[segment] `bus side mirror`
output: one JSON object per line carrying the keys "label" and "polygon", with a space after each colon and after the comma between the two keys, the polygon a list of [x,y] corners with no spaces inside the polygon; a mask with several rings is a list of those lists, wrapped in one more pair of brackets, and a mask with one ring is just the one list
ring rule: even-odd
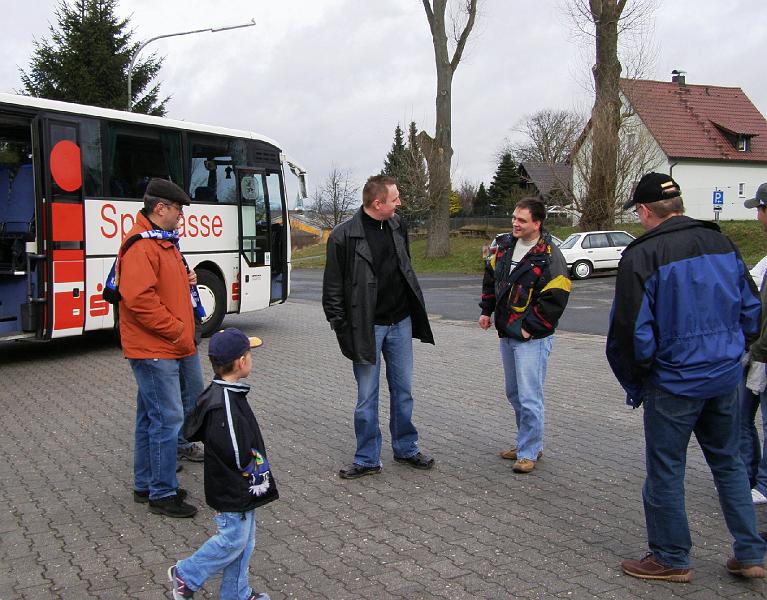
{"label": "bus side mirror", "polygon": [[300,197],[304,199],[308,198],[307,189],[306,173],[302,173],[298,175],[298,181],[299,191]]}

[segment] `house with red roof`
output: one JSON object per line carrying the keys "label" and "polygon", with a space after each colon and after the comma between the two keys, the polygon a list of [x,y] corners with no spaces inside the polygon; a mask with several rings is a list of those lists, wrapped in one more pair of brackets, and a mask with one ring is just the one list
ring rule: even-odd
{"label": "house with red roof", "polygon": [[[621,151],[624,161],[640,163],[626,169],[621,187],[621,172],[618,176],[620,203],[630,194],[633,185],[643,173],[652,170],[670,174],[681,187],[687,214],[691,217],[710,220],[718,212],[718,218],[724,220],[753,219],[753,211],[743,208],[743,200],[753,197],[758,186],[767,180],[767,121],[746,95],[741,88],[688,84],[683,73],[676,72],[671,82],[629,79],[620,79],[623,119],[621,127]],[[578,181],[578,161],[584,161],[588,146],[588,126],[574,155],[574,189],[583,189],[582,179]]]}

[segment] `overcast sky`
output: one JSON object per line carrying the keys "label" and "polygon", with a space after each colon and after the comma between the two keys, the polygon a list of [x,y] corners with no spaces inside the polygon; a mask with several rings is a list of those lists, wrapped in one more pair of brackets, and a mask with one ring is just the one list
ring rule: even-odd
{"label": "overcast sky", "polygon": [[[405,127],[412,120],[433,134],[435,83],[433,48],[421,0],[121,0],[119,14],[130,17],[138,40],[185,30],[232,25],[256,19],[256,27],[220,33],[205,33],[153,42],[141,56],[156,52],[166,60],[159,76],[163,93],[170,96],[168,117],[256,131],[274,139],[308,169],[312,191],[333,165],[349,170],[358,182],[380,171],[397,123]],[[490,182],[496,167],[495,154],[518,120],[543,108],[588,109],[591,103],[589,80],[594,51],[573,27],[564,7],[573,0],[480,0],[481,13],[453,82],[453,181]],[[767,2],[760,0],[657,0],[658,7],[649,25],[655,60],[648,74],[652,79],[669,80],[672,68],[685,69],[688,82],[742,87],[759,110],[767,115],[767,81],[765,77]],[[8,4],[0,26],[0,92],[14,92],[21,87],[18,68],[28,66],[35,38],[49,37],[48,24],[54,22],[55,0],[28,0]]]}

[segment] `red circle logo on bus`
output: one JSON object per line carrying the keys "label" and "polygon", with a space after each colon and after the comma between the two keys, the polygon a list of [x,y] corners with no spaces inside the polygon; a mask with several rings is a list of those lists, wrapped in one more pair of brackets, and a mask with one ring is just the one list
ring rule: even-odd
{"label": "red circle logo on bus", "polygon": [[63,140],[56,143],[51,151],[50,158],[50,164],[51,174],[56,184],[64,191],[71,192],[79,189],[82,184],[81,159],[80,149],[74,142],[67,140]]}

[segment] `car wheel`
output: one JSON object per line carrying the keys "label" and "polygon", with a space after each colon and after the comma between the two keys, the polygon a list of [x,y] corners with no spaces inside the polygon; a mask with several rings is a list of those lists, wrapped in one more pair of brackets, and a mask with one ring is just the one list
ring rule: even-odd
{"label": "car wheel", "polygon": [[573,279],[579,279],[577,280],[587,279],[592,274],[593,268],[590,262],[584,260],[580,260],[573,264],[571,271]]}
{"label": "car wheel", "polygon": [[226,293],[225,286],[222,280],[210,271],[205,269],[199,269],[197,272],[197,285],[201,300],[206,313],[201,325],[201,332],[203,337],[208,337],[220,329],[222,323],[226,312]]}

